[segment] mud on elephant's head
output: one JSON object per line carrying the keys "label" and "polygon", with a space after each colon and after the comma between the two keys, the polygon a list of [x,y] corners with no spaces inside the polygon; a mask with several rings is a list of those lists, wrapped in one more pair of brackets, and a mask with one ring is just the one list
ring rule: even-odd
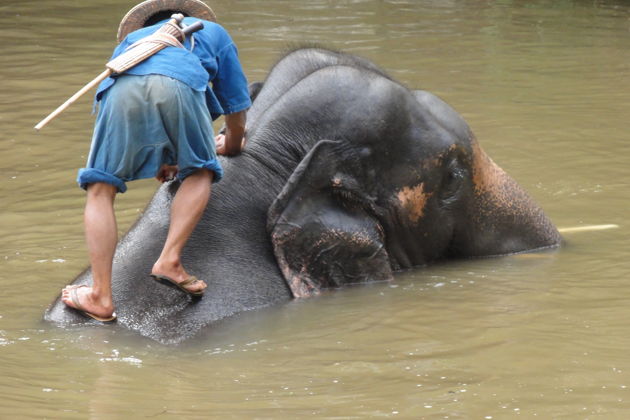
{"label": "mud on elephant's head", "polygon": [[268,225],[278,263],[294,295],[304,297],[319,293],[322,288],[337,287],[344,284],[391,279],[394,271],[422,265],[443,258],[501,255],[559,245],[561,239],[556,229],[542,211],[516,183],[485,154],[462,118],[448,105],[432,94],[422,91],[413,91],[403,111],[409,115],[401,127],[371,141],[364,136],[357,141],[347,139],[321,140],[312,147],[294,172],[269,211]]}

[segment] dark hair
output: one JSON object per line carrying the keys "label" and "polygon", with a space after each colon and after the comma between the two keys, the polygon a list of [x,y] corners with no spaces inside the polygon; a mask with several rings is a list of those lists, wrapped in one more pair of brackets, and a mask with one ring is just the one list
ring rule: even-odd
{"label": "dark hair", "polygon": [[181,13],[185,16],[189,16],[185,13],[180,11],[174,10],[165,10],[156,13],[148,17],[143,26],[144,27],[151,26],[159,22],[170,18],[173,14],[177,13]]}

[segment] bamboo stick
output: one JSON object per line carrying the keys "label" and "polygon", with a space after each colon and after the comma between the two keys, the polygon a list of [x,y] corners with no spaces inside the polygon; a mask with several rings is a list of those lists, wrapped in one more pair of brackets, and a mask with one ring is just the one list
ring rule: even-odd
{"label": "bamboo stick", "polygon": [[37,130],[39,130],[43,127],[50,121],[66,109],[72,104],[80,97],[92,88],[108,77],[112,74],[112,70],[108,68],[104,71],[98,76],[78,91],[66,101],[45,118],[37,124],[34,128]]}

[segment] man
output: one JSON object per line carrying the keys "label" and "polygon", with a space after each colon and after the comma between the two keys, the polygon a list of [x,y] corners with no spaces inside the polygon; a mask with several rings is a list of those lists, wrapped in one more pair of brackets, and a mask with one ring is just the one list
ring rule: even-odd
{"label": "man", "polygon": [[[99,321],[108,322],[116,319],[111,288],[112,263],[117,241],[116,219],[113,205],[116,193],[126,191],[126,181],[154,177],[163,182],[176,175],[181,184],[172,202],[170,227],[163,249],[150,274],[156,280],[172,285],[193,296],[201,296],[207,285],[187,272],[181,262],[182,249],[202,215],[210,196],[212,182],[218,182],[224,174],[216,155],[234,155],[240,152],[244,144],[245,112],[251,104],[247,89],[247,82],[237,56],[236,47],[225,30],[214,22],[214,14],[208,6],[197,0],[148,0],[133,8],[122,20],[118,35],[120,43],[112,58],[119,55],[135,42],[155,32],[173,12],[183,13],[185,26],[201,19],[205,27],[183,43],[185,48],[167,47],[119,76],[102,81],[95,99],[100,102],[87,166],[79,171],[77,182],[88,192],[84,216],[86,239],[92,271],[93,286],[67,286],[61,294],[65,304]],[[212,119],[225,114],[226,132],[213,138]]]}

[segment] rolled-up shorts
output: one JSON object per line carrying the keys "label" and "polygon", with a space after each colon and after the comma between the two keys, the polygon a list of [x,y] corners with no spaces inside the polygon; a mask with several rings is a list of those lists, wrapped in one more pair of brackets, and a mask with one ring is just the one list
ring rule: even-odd
{"label": "rolled-up shorts", "polygon": [[101,99],[86,167],[79,170],[77,180],[82,189],[86,189],[89,184],[101,182],[113,185],[122,193],[126,191],[126,181],[155,177],[162,164],[178,165],[178,177],[181,181],[200,168],[206,168],[214,172],[213,182],[217,182],[223,177],[223,171],[217,158],[211,118],[207,108],[204,92],[196,91],[178,80],[162,75],[124,75],[119,77],[115,84],[105,91]]}

